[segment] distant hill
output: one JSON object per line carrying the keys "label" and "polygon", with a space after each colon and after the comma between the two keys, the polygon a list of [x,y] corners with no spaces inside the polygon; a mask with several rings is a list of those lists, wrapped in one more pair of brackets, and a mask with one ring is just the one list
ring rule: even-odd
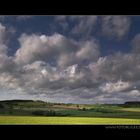
{"label": "distant hill", "polygon": [[[26,103],[24,104],[28,103],[32,105],[32,104],[35,105],[36,103],[36,105],[40,104],[38,105],[45,104],[43,105],[47,104],[46,105],[50,104],[55,105],[68,105],[65,103],[54,103],[46,102],[39,100],[29,100],[17,99],[15,100],[6,100],[0,101],[0,104],[7,103],[5,104],[10,104],[19,103],[23,104]],[[106,105],[140,105],[140,101],[128,101],[123,104],[103,104]],[[75,105],[73,104],[71,103],[71,105]]]}
{"label": "distant hill", "polygon": [[140,101],[129,101],[127,102],[123,103],[126,105],[140,105]]}
{"label": "distant hill", "polygon": [[32,100],[2,100],[4,101],[0,101],[1,102],[35,102]]}
{"label": "distant hill", "polygon": [[[53,103],[45,102],[37,100],[6,100],[4,101],[0,101],[0,117],[1,115],[14,116],[69,116],[82,117],[80,116],[89,117],[113,117],[134,118],[132,117],[140,118],[140,112],[139,110],[140,106],[140,102],[138,101],[132,101],[126,102],[123,104],[75,104]],[[134,110],[134,111],[130,111],[126,109]]]}
{"label": "distant hill", "polygon": [[41,107],[47,105],[49,105],[49,103],[38,100],[37,101],[31,100],[3,100],[5,101],[0,101],[0,105],[6,107],[4,108],[15,107],[13,106],[17,107],[15,106],[20,107]]}
{"label": "distant hill", "polygon": [[6,100],[0,101],[0,103],[9,103],[22,102],[22,103],[24,102],[28,103],[26,102],[39,102],[46,103],[44,101],[38,100],[24,100],[18,99],[20,100]]}

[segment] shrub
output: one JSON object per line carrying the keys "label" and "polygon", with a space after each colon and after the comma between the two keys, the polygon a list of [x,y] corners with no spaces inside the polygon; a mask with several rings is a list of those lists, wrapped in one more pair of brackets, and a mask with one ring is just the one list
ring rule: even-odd
{"label": "shrub", "polygon": [[115,113],[117,112],[112,110],[100,108],[93,108],[89,110],[91,110],[91,111],[103,113]]}
{"label": "shrub", "polygon": [[35,115],[39,116],[42,115],[40,116],[44,115],[44,111],[33,111],[32,114]]}
{"label": "shrub", "polygon": [[12,109],[11,111],[10,109],[9,114],[13,114]]}
{"label": "shrub", "polygon": [[0,107],[1,109],[4,108],[4,105],[0,104]]}
{"label": "shrub", "polygon": [[87,109],[86,108],[82,108],[82,111],[86,111]]}
{"label": "shrub", "polygon": [[39,110],[37,111],[33,111],[32,113],[33,115],[42,116],[55,116],[56,114],[56,112],[52,110],[46,111]]}

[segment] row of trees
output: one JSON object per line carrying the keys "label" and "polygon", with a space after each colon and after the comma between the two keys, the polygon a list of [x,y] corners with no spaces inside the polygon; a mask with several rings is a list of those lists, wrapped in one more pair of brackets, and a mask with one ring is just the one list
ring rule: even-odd
{"label": "row of trees", "polygon": [[56,114],[56,112],[52,110],[42,111],[43,110],[39,110],[37,111],[33,111],[32,113],[33,115],[42,116],[55,116]]}

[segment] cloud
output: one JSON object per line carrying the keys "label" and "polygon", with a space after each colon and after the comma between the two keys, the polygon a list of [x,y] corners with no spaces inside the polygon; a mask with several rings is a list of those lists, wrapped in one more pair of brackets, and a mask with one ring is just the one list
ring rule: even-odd
{"label": "cloud", "polygon": [[91,35],[95,29],[98,17],[97,19],[97,16],[56,16],[55,19],[55,21],[59,24],[62,29],[62,30],[69,31],[69,33],[75,36],[82,37],[82,39],[85,39],[90,38]]}
{"label": "cloud", "polygon": [[71,39],[69,39],[62,35],[57,33],[55,33],[55,34],[51,36],[41,35],[40,36],[38,35],[32,34],[34,35],[29,35],[23,34],[19,39],[20,44],[21,46],[17,51],[15,55],[15,62],[19,64],[28,64],[33,62],[39,60],[47,62],[52,61],[49,59],[51,59],[55,60],[59,67],[63,67],[72,65],[76,63],[79,63],[85,59],[91,60],[93,61],[97,59],[100,54],[99,51],[99,46],[97,42],[93,40],[89,41],[82,42],[78,42]]}
{"label": "cloud", "polygon": [[[93,37],[92,39],[76,40],[66,36],[59,33],[55,33],[51,35],[41,34],[27,34],[23,33],[18,39],[20,46],[14,54],[9,57],[8,52],[9,47],[7,43],[8,36],[7,35],[8,28],[0,23],[0,92],[0,97],[5,98],[9,96],[10,99],[18,97],[21,98],[29,98],[46,100],[58,102],[90,103],[118,103],[139,98],[140,84],[140,54],[135,52],[138,52],[139,40],[139,34],[135,36],[132,42],[133,47],[131,52],[127,53],[115,53],[111,55],[105,56],[101,56],[100,48],[102,47],[99,41]],[[81,27],[80,25],[86,22],[84,17],[64,17],[66,16],[56,19],[64,22],[68,20],[72,22],[76,20],[78,22],[74,27],[76,30]],[[124,34],[118,33],[117,34],[116,29],[120,30],[123,27],[119,27],[122,22],[114,24],[115,28],[113,30],[113,36],[118,37],[124,36]],[[116,18],[111,16],[111,22],[114,22],[112,18]],[[120,19],[122,17],[118,17],[115,21]]]}
{"label": "cloud", "polygon": [[[57,89],[55,90],[60,89],[66,87],[72,89],[74,89],[82,87],[90,88],[94,85],[90,77],[90,69],[86,66],[82,65],[80,66],[81,62],[86,59],[86,60],[91,61],[93,62],[97,60],[100,54],[99,48],[99,44],[97,40],[80,41],[76,41],[72,39],[67,38],[60,34],[56,33],[50,36],[33,34],[32,35],[22,34],[19,40],[21,46],[17,51],[14,56],[13,60],[17,67],[19,75],[18,74],[18,79],[23,82],[22,83],[22,87],[26,87],[24,88],[27,89],[31,87],[37,91],[41,89],[42,89],[41,92],[46,89],[53,89],[51,90]],[[53,61],[57,61],[55,66],[51,66],[50,57]]]}
{"label": "cloud", "polygon": [[127,16],[103,16],[102,19],[102,23],[101,21],[102,27],[102,31],[103,35],[109,38],[121,39],[127,34],[130,28],[131,22],[130,18]]}
{"label": "cloud", "polygon": [[76,53],[76,56],[80,59],[87,59],[93,61],[94,60],[98,60],[96,59],[100,56],[99,47],[99,43],[95,40],[91,41],[82,42],[81,45],[83,45],[80,50]]}
{"label": "cloud", "polygon": [[[51,36],[41,35],[28,35],[24,34],[19,39],[21,46],[14,57],[6,57],[7,61],[5,60],[1,69],[1,77],[0,81],[2,87],[6,86],[9,90],[11,89],[15,94],[16,89],[22,94],[27,94],[31,95],[35,98],[41,98],[42,100],[46,100],[59,102],[60,101],[80,103],[95,103],[99,102],[101,103],[106,102],[113,103],[111,102],[118,103],[123,102],[127,100],[134,99],[135,93],[139,98],[140,82],[139,68],[140,62],[139,63],[140,55],[135,53],[127,53],[129,54],[118,53],[108,56],[100,57],[99,44],[94,40],[90,41],[78,42],[67,38],[59,34],[55,34]],[[52,56],[57,58],[57,66],[51,66],[51,64],[47,59]],[[77,63],[84,59],[90,59],[89,65],[83,65]],[[8,63],[10,61],[9,68],[12,63],[13,71],[6,71],[6,66],[3,65]],[[40,57],[36,57],[37,53],[40,53]],[[65,55],[66,57],[62,59],[62,61],[60,58]],[[20,49],[20,54],[17,55],[17,53]],[[5,54],[3,50],[1,54]],[[60,59],[62,62],[64,63],[60,63]],[[119,81],[121,77],[122,81]],[[50,47],[49,49],[46,47]],[[26,53],[26,49],[28,50]],[[109,95],[106,93],[110,93]],[[19,58],[22,57],[23,59]]]}
{"label": "cloud", "polygon": [[5,27],[5,26],[0,23],[0,72],[3,71],[12,71],[11,67],[14,68],[14,64],[13,60],[11,56],[8,56],[7,52],[8,54],[8,50],[7,41],[9,40],[10,34],[10,30]]}
{"label": "cloud", "polygon": [[35,62],[24,66],[22,70],[23,70],[23,75],[21,75],[21,81],[26,81],[26,86],[31,87],[33,87],[37,89],[43,88],[44,89],[58,89],[66,87],[72,89],[83,87],[87,87],[91,88],[93,85],[92,81],[90,81],[90,70],[86,67],[82,67],[77,65],[77,64],[70,66],[65,69],[61,69],[61,70],[54,68],[44,62],[38,61]]}
{"label": "cloud", "polygon": [[35,16],[29,15],[19,15],[15,17],[17,18],[17,20],[23,21],[33,18]]}
{"label": "cloud", "polygon": [[6,29],[7,28],[0,23],[0,42],[2,45],[5,41]]}
{"label": "cloud", "polygon": [[0,18],[1,21],[6,21],[4,20],[12,18],[17,20],[18,21],[23,21],[33,18],[35,16],[29,15],[1,15]]}
{"label": "cloud", "polygon": [[[82,66],[74,65],[70,66],[65,69],[60,70],[54,67],[52,67],[45,62],[41,61],[36,61],[32,63],[22,66],[21,68],[16,74],[12,72],[8,73],[4,73],[0,75],[1,86],[9,89],[9,91],[13,92],[15,98],[15,93],[18,92],[17,97],[27,98],[32,96],[32,98],[37,99],[39,98],[43,100],[46,100],[58,102],[62,101],[63,102],[86,103],[113,103],[117,102],[118,103],[123,102],[127,100],[135,99],[132,94],[137,94],[138,97],[138,93],[134,92],[135,93],[128,92],[132,90],[139,90],[139,81],[137,84],[135,82],[131,81],[128,82],[124,81],[122,83],[118,81],[114,82],[112,82],[106,81],[106,85],[101,74],[101,79],[96,79],[95,80],[94,75],[88,66]],[[136,85],[138,89],[133,89],[132,86],[134,87]],[[105,94],[110,93],[109,97]],[[110,74],[111,75],[109,71],[108,72],[108,78]],[[11,94],[8,95],[11,96]],[[21,96],[24,95],[23,97]]]}
{"label": "cloud", "polygon": [[131,92],[127,94],[131,95],[129,96],[140,97],[140,91],[138,90],[131,90],[133,91],[129,91]]}
{"label": "cloud", "polygon": [[140,62],[139,63],[140,56],[139,54],[127,53],[129,54],[117,53],[116,54],[107,56],[100,58],[99,58],[97,62],[93,63],[90,64],[90,69],[91,69],[94,76],[95,77],[98,79],[102,79],[106,81],[112,81],[110,82],[116,81],[120,79],[121,79],[125,81],[135,81],[139,80],[140,76],[138,70],[139,72],[140,66],[139,68]]}
{"label": "cloud", "polygon": [[10,28],[6,29],[8,28],[0,23],[0,44],[6,45],[5,44],[10,40],[8,39],[12,36],[10,35],[14,35],[12,34],[16,31],[12,28]]}
{"label": "cloud", "polygon": [[73,16],[69,18],[73,19],[71,20],[76,20],[79,22],[73,27],[72,32],[74,34],[85,34],[85,36],[88,36],[92,33],[95,26],[97,22],[97,16],[76,16],[78,17]]}
{"label": "cloud", "polygon": [[110,83],[112,82],[107,83],[104,85],[100,87],[98,88],[100,88],[102,92],[112,93],[115,92],[119,92],[124,90],[128,88],[129,88],[129,83],[128,82],[124,82],[120,80],[121,81],[114,82],[116,83]]}
{"label": "cloud", "polygon": [[134,53],[140,53],[140,34],[136,34],[132,41],[132,48],[133,46],[132,51]]}
{"label": "cloud", "polygon": [[[6,57],[12,61],[6,61],[2,64],[13,64],[13,71],[6,72],[5,68],[1,74],[1,86],[5,85],[10,89],[22,89],[22,94],[27,93],[34,96],[36,98],[45,95],[48,100],[55,101],[65,99],[65,102],[75,102],[76,104],[76,99],[82,103],[92,102],[96,103],[97,101],[101,102],[105,102],[118,101],[118,100],[123,101],[128,98],[129,91],[133,90],[134,85],[138,88],[134,90],[139,90],[139,67],[137,67],[139,63],[139,55],[131,53],[127,54],[118,53],[110,56],[102,57],[99,56],[99,45],[96,41],[76,42],[61,35],[57,34],[51,36],[41,35],[27,35],[23,34],[20,38],[21,47],[16,53],[15,57]],[[60,57],[66,55],[63,61],[66,63],[59,65],[51,66],[47,58],[56,55],[58,59],[57,62],[60,62]],[[79,65],[78,62],[84,59],[89,59],[91,60],[89,65]],[[122,95],[118,94],[119,92],[123,92],[124,96],[122,100]],[[41,53],[40,54],[39,60],[36,56],[37,53]],[[107,93],[111,94],[110,96],[102,96]],[[71,53],[74,57],[69,57]],[[21,51],[19,56],[17,52]],[[119,81],[121,77],[123,82]],[[19,59],[20,56],[24,59]],[[116,93],[115,96],[111,93]],[[91,101],[87,101],[88,98]],[[61,67],[64,65],[66,67]],[[1,67],[4,68],[4,65]],[[67,94],[64,93],[67,91]],[[48,51],[48,47],[50,47]],[[20,90],[17,91],[20,92]]]}
{"label": "cloud", "polygon": [[[131,18],[128,16],[117,16],[119,15],[113,16],[110,15],[106,16],[66,16],[62,15],[64,16],[57,16],[55,17],[55,21],[57,22],[61,29],[61,31],[65,31],[66,32],[70,35],[75,36],[73,37],[78,37],[86,40],[88,38],[93,38],[91,37],[95,34],[95,30],[98,34],[100,32],[100,28],[101,28],[101,32],[105,37],[109,39],[113,39],[120,40],[124,38],[127,34],[128,33],[131,26]],[[96,28],[97,23],[99,23],[99,29]]]}

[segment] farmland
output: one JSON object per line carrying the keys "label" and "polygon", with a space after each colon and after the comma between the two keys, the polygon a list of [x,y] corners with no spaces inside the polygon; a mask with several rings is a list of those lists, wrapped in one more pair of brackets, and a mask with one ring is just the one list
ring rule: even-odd
{"label": "farmland", "polygon": [[18,100],[14,100],[12,101],[1,101],[0,104],[0,124],[94,124],[140,124],[140,106],[138,105],[126,105],[106,104],[88,104],[90,105],[82,104],[73,104],[53,103],[48,103],[40,101],[32,101],[28,100],[24,101]]}
{"label": "farmland", "polygon": [[22,116],[0,116],[0,124],[15,124],[13,125],[21,124],[26,125],[24,124],[29,124],[48,125],[86,125],[84,124],[91,125],[100,125],[117,124],[124,124],[122,125],[129,124],[140,124],[140,119],[130,119],[114,118],[100,118],[84,117],[40,117]]}

